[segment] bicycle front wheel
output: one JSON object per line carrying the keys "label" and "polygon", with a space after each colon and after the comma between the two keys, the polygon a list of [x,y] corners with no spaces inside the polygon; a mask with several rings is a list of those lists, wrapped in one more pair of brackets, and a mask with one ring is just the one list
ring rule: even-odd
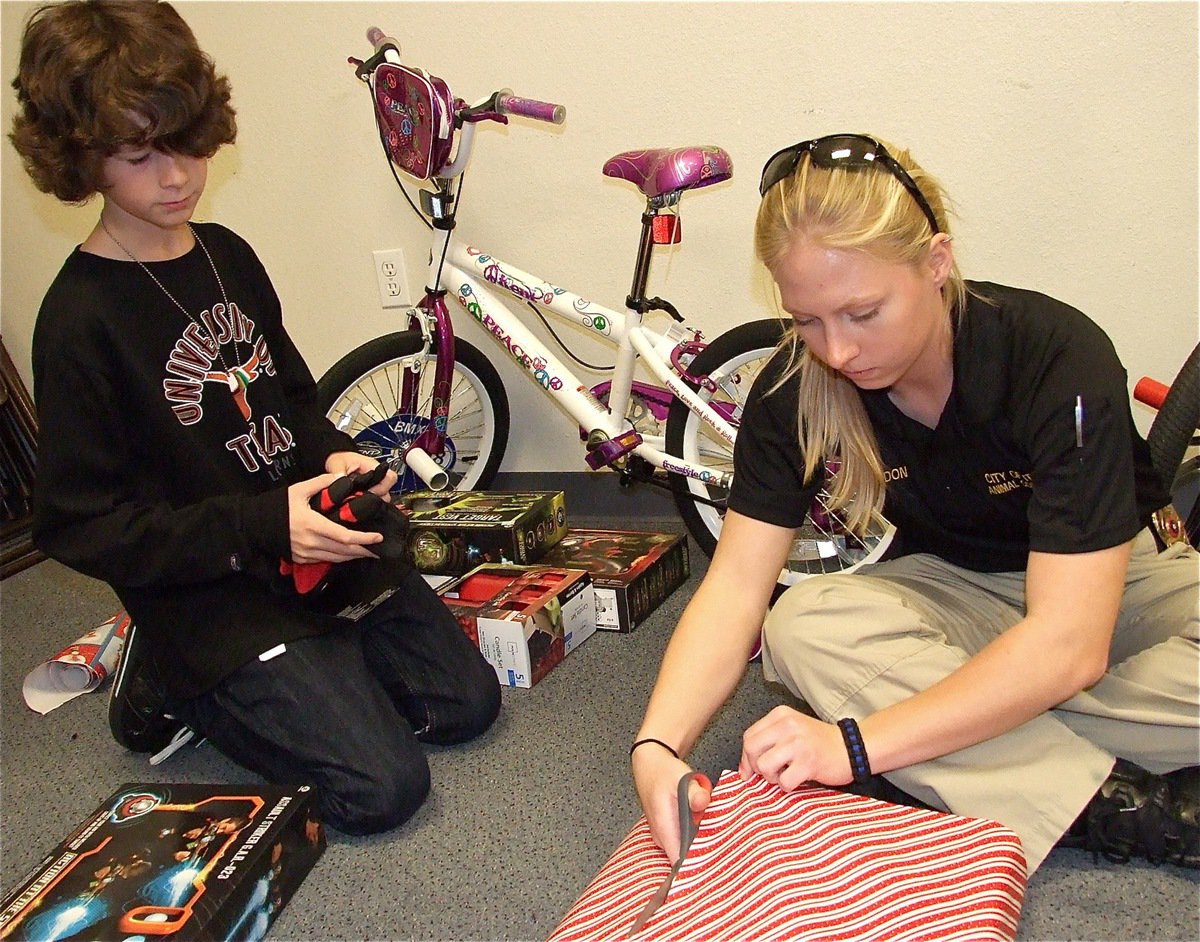
{"label": "bicycle front wheel", "polygon": [[[352,351],[332,366],[318,382],[319,404],[326,416],[354,439],[360,452],[387,462],[400,475],[393,494],[423,489],[425,485],[402,461],[408,446],[428,427],[432,410],[432,392],[437,352],[412,352],[412,333],[401,332],[374,339]],[[463,340],[455,338],[455,360],[443,454],[433,458],[449,475],[452,490],[480,490],[488,488],[497,473],[509,435],[510,415],[506,392],[498,373],[482,352]],[[408,404],[401,401],[405,375],[415,376],[417,393]]]}
{"label": "bicycle front wheel", "polygon": [[[695,358],[687,370],[695,376],[706,376],[716,384],[715,393],[698,388],[697,393],[736,427],[739,423],[744,405],[754,380],[774,352],[783,335],[784,322],[770,318],[739,325],[720,335]],[[665,441],[667,452],[677,457],[701,464],[716,471],[733,473],[733,449],[679,399],[674,399],[669,409]],[[727,492],[724,488],[673,474],[672,483],[676,506],[688,530],[703,552],[712,556],[721,528]]]}

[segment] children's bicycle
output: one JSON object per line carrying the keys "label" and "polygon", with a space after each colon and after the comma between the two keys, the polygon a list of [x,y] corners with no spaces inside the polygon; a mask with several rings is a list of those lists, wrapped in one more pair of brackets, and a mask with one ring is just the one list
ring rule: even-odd
{"label": "children's bicycle", "polygon": [[[453,95],[444,81],[402,61],[398,43],[374,28],[367,35],[375,50],[368,60],[349,59],[370,92],[381,142],[395,181],[432,235],[427,285],[423,300],[406,314],[407,328],[369,341],[334,364],[319,382],[322,410],[367,453],[390,464],[400,474],[397,493],[424,488],[487,489],[498,470],[509,434],[510,414],[504,384],[486,354],[454,333],[446,298],[452,297],[577,425],[587,468],[613,470],[623,483],[648,483],[670,488],[689,532],[706,554],[714,550],[733,473],[732,451],[744,402],[755,377],[775,350],[786,326],[779,318],[739,324],[708,343],[666,300],[645,296],[654,247],[680,242],[677,208],[684,193],[729,179],[733,165],[727,152],[711,145],[622,152],[604,164],[603,174],[632,183],[646,198],[631,290],[620,313],[551,283],[459,238],[456,221],[459,187],[471,158],[476,128],[487,122],[507,124],[510,115],[559,124],[566,114],[562,105],[522,98],[503,88],[472,105]],[[883,554],[893,528],[880,516],[866,537],[850,536],[820,505],[814,505],[780,580],[785,584],[810,574],[854,568]],[[615,365],[606,381],[589,387],[525,325],[531,310],[558,341],[542,311],[574,324],[615,347]],[[418,209],[396,170],[421,183]],[[666,316],[662,328],[646,323],[651,313]],[[650,381],[634,377],[640,364]]]}

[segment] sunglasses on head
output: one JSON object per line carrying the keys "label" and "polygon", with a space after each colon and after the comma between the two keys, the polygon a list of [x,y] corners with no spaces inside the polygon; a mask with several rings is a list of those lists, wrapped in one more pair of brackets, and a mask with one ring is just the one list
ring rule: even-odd
{"label": "sunglasses on head", "polygon": [[760,182],[760,195],[764,195],[770,188],[794,173],[803,155],[807,154],[814,165],[827,169],[842,169],[858,170],[881,166],[900,182],[911,195],[927,219],[935,236],[941,231],[931,207],[915,182],[902,165],[877,141],[864,135],[854,134],[837,134],[801,142],[778,151],[765,162]]}

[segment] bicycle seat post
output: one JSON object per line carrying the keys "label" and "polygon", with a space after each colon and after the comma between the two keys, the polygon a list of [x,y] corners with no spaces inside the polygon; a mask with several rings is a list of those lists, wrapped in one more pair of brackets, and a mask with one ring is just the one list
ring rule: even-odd
{"label": "bicycle seat post", "polygon": [[626,306],[641,313],[645,313],[647,304],[645,294],[654,244],[653,231],[653,221],[657,214],[654,200],[649,200],[641,218],[642,225],[631,291],[626,300]]}

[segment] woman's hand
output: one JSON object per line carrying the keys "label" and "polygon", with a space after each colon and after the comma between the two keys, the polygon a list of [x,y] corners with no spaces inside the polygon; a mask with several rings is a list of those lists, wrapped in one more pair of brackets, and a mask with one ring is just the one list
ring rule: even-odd
{"label": "woman's hand", "polygon": [[[289,524],[292,562],[299,564],[318,562],[342,562],[357,558],[376,558],[366,547],[381,542],[384,538],[381,533],[351,530],[336,523],[311,508],[310,499],[343,475],[339,473],[329,473],[289,486],[288,491]],[[389,472],[394,480],[394,473]]]}
{"label": "woman's hand", "polygon": [[745,781],[756,773],[786,791],[791,791],[810,781],[835,787],[853,781],[848,752],[840,731],[836,725],[824,722],[786,706],[779,706],[747,729],[743,737],[743,750],[738,769],[740,777]]}
{"label": "woman's hand", "polygon": [[[662,747],[652,743],[636,748],[631,757],[634,779],[640,802],[648,821],[653,839],[664,851],[673,864],[679,857],[681,840],[678,789],[680,779],[693,771],[687,764]],[[711,797],[711,785],[707,788],[694,779],[690,784],[688,793],[690,810],[694,820],[698,820],[708,805]]]}
{"label": "woman's hand", "polygon": [[[326,459],[325,471],[337,476],[347,476],[374,470],[380,462],[356,451],[332,452]],[[376,486],[371,488],[371,492],[387,500],[391,488],[395,486],[398,479],[396,472],[389,467],[383,479]]]}

